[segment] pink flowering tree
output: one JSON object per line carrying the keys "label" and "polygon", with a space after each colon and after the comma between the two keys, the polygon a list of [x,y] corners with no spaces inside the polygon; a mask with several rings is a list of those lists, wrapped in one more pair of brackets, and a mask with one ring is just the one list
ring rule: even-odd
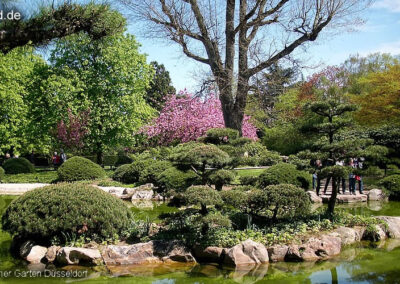
{"label": "pink flowering tree", "polygon": [[87,128],[89,120],[89,116],[90,112],[89,110],[78,113],[80,114],[74,115],[71,110],[72,109],[68,109],[68,119],[62,120],[58,122],[56,132],[57,130],[57,139],[66,147],[73,150],[81,150],[84,146],[84,139],[88,132],[88,128]]}
{"label": "pink flowering tree", "polygon": [[[152,123],[142,128],[141,132],[152,138],[157,138],[158,144],[163,145],[167,145],[174,142],[187,142],[195,140],[200,137],[205,135],[206,131],[212,128],[221,128],[225,127],[220,100],[214,97],[203,99],[191,96],[185,92],[181,92],[178,96],[172,95],[168,98],[158,117],[152,121]],[[257,141],[256,127],[250,123],[250,116],[244,116],[242,131],[244,136]]]}

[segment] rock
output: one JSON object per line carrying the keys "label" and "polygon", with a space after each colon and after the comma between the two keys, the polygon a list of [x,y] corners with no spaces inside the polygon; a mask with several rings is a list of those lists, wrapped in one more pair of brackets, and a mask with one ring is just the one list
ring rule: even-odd
{"label": "rock", "polygon": [[223,255],[222,256],[223,248],[215,247],[208,247],[204,248],[200,246],[195,246],[193,249],[193,253],[195,257],[198,262],[205,262],[220,263],[222,259]]}
{"label": "rock", "polygon": [[379,225],[372,225],[374,229],[372,231],[367,228],[366,229],[364,232],[362,239],[364,240],[377,241],[385,240],[387,237],[386,233],[383,228]]}
{"label": "rock", "polygon": [[32,264],[37,264],[41,263],[42,259],[44,259],[47,252],[47,248],[42,246],[34,245],[36,246],[33,246],[28,254],[24,259],[31,263]]}
{"label": "rock", "polygon": [[151,241],[146,243],[142,243],[131,245],[124,246],[110,245],[106,246],[105,250],[102,251],[103,258],[106,265],[123,265],[136,264],[151,263],[160,262],[158,258],[154,256],[153,245]]}
{"label": "rock", "polygon": [[297,245],[290,245],[288,248],[287,252],[284,258],[285,261],[290,262],[298,262],[303,261],[303,258],[299,249],[299,246]]}
{"label": "rock", "polygon": [[139,200],[137,199],[144,200],[150,200],[152,199],[154,194],[153,190],[136,190],[133,195],[132,194],[131,200]]}
{"label": "rock", "polygon": [[68,247],[64,247],[57,251],[56,262],[63,265],[78,265],[76,264],[85,265],[96,265],[102,263],[102,258],[99,250],[95,249],[84,248]]}
{"label": "rock", "polygon": [[189,250],[178,242],[152,241],[145,243],[140,243],[132,245],[119,246],[113,245],[106,246],[102,253],[103,258],[106,265],[126,265],[152,263],[173,262],[195,262],[194,258]]}
{"label": "rock", "polygon": [[136,191],[136,189],[134,188],[124,188],[124,190],[122,192],[121,198],[124,199],[128,199],[128,200],[132,198],[132,197]]}
{"label": "rock", "polygon": [[320,259],[326,259],[336,255],[340,253],[341,249],[341,239],[338,237],[330,235],[324,235],[317,238],[315,237],[310,238],[306,243],[299,245],[290,245],[288,249],[287,253],[284,259],[287,261],[299,262],[302,261],[312,261]]}
{"label": "rock", "polygon": [[388,236],[391,238],[400,239],[400,217],[381,216],[380,216],[376,218],[383,220],[387,223],[388,226],[387,229]]}
{"label": "rock", "polygon": [[47,260],[47,262],[51,263],[55,261],[57,254],[57,252],[62,248],[59,246],[52,246],[47,249],[47,252],[45,256]]}
{"label": "rock", "polygon": [[311,202],[314,203],[322,203],[322,198],[317,195],[316,192],[312,191],[307,191],[307,193],[309,196]]}
{"label": "rock", "polygon": [[267,263],[269,262],[268,252],[264,245],[255,242],[249,239],[229,249],[225,249],[224,263],[228,265],[232,265],[236,266],[243,265],[254,264],[252,265]]}
{"label": "rock", "polygon": [[344,245],[349,245],[361,240],[363,235],[364,231],[362,227],[353,228],[345,227],[339,227],[332,233],[330,235],[338,237],[341,239],[341,244]]}
{"label": "rock", "polygon": [[163,201],[164,200],[163,196],[159,195],[161,194],[156,194],[152,199],[152,200],[159,201]]}
{"label": "rock", "polygon": [[386,198],[386,197],[382,190],[378,189],[373,189],[369,191],[368,196],[368,200],[371,201],[376,201],[385,200]]}
{"label": "rock", "polygon": [[153,241],[153,245],[155,249],[155,253],[161,255],[161,257],[164,253],[166,255],[161,259],[165,262],[173,261],[174,262],[182,262],[186,263],[195,262],[195,259],[189,250],[178,242],[169,242],[157,241]]}
{"label": "rock", "polygon": [[287,245],[274,245],[272,246],[267,248],[268,253],[270,262],[271,261],[274,262],[284,261],[286,255],[289,248]]}

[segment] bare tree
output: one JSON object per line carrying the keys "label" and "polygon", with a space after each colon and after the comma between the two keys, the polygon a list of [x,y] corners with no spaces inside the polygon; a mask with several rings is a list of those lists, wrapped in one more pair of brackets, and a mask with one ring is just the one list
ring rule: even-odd
{"label": "bare tree", "polygon": [[356,16],[370,4],[372,0],[219,0],[119,0],[130,10],[133,17],[147,24],[146,34],[150,37],[157,37],[170,40],[180,45],[184,54],[193,59],[209,66],[218,85],[224,118],[226,126],[241,131],[242,122],[248,93],[250,79],[258,73],[290,55],[299,47],[316,40],[322,30],[332,28],[336,31],[341,28],[350,27],[362,21]]}

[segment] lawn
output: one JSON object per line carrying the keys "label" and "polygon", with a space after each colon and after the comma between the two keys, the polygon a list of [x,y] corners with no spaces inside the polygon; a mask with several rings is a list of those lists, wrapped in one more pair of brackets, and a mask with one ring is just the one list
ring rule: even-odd
{"label": "lawn", "polygon": [[4,183],[52,183],[56,181],[58,177],[57,176],[57,172],[55,171],[39,171],[35,173],[23,174],[6,174],[3,180],[1,181]]}

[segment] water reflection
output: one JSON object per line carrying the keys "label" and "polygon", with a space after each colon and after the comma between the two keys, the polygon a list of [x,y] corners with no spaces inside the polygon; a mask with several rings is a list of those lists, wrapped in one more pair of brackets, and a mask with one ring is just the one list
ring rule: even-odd
{"label": "water reflection", "polygon": [[[294,263],[270,263],[269,265],[233,267],[220,267],[216,264],[204,265],[167,264],[158,265],[154,264],[145,265],[89,268],[72,266],[57,268],[51,265],[29,265],[19,260],[12,258],[9,252],[11,241],[10,236],[0,230],[0,271],[42,271],[46,270],[55,271],[80,270],[88,271],[87,277],[83,279],[40,278],[28,279],[14,277],[0,278],[0,283],[67,283],[71,282],[90,283],[151,283],[160,284],[169,283],[173,284],[186,283],[242,283],[246,284],[259,283],[400,283],[400,240],[390,240],[375,244],[366,242],[345,248],[340,255],[333,259],[327,261]],[[373,203],[343,205],[337,206],[353,213],[368,215],[395,215],[400,216],[400,202],[379,203]],[[151,209],[132,207],[132,210],[145,216],[151,216],[156,219],[160,213],[176,210],[163,203],[152,202]],[[15,198],[13,197],[0,196],[0,213]]]}

